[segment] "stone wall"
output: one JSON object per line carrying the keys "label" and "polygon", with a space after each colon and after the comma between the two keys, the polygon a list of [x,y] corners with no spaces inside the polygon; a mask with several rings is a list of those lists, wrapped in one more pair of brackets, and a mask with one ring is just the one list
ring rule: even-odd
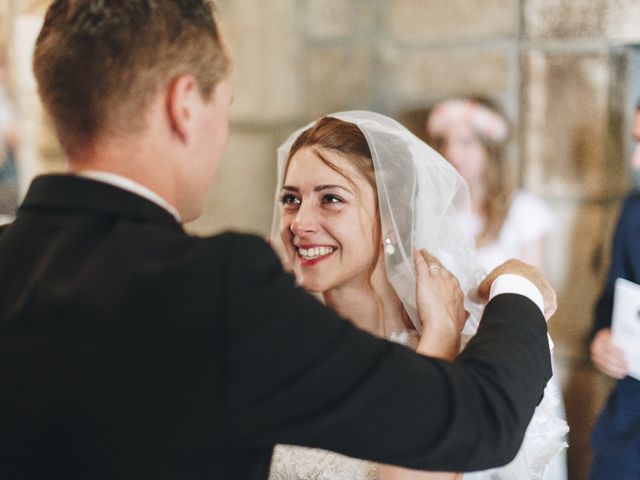
{"label": "stone wall", "polygon": [[[450,95],[481,94],[498,101],[514,124],[512,175],[520,184],[543,196],[553,207],[560,221],[550,241],[549,274],[559,293],[560,307],[550,326],[556,342],[556,356],[571,428],[569,456],[571,479],[585,479],[590,454],[585,439],[610,384],[589,365],[585,341],[591,319],[591,310],[605,271],[611,232],[622,198],[629,186],[627,130],[632,104],[640,91],[639,54],[632,44],[640,42],[640,2],[633,0],[274,0],[216,0],[223,30],[235,60],[235,102],[231,110],[232,134],[203,218],[188,227],[202,234],[233,228],[267,236],[272,216],[276,148],[290,132],[323,114],[346,109],[371,109],[396,117],[421,135],[426,109],[439,99]],[[29,58],[16,58],[25,129],[34,157],[24,161],[33,168],[24,174],[25,181],[36,172],[60,167],[60,153],[37,106],[26,66]],[[18,57],[28,56],[28,24],[14,44]],[[46,1],[32,1],[15,10],[19,13],[41,13]]]}

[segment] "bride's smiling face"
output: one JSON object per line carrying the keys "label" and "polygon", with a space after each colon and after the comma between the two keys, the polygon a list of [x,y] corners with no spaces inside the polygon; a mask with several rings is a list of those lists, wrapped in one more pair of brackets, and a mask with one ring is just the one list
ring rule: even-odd
{"label": "bride's smiling face", "polygon": [[373,188],[356,170],[343,155],[329,150],[306,147],[296,152],[290,161],[281,193],[281,236],[298,281],[304,289],[315,292],[321,292],[350,285],[367,284],[370,274],[370,268],[381,251],[376,241],[377,223],[375,204],[376,200]]}

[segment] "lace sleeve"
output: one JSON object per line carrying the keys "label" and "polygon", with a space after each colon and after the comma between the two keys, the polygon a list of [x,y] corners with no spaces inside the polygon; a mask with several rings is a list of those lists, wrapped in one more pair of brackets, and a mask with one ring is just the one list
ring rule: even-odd
{"label": "lace sleeve", "polygon": [[547,385],[541,402],[536,409],[533,417],[528,427],[521,447],[513,461],[505,466],[499,468],[465,474],[463,480],[544,480],[550,465],[554,459],[567,445],[565,439],[568,429],[567,423],[558,415],[557,411],[561,401],[561,393],[552,378]]}
{"label": "lace sleeve", "polygon": [[377,467],[374,463],[345,456],[332,452],[324,450],[285,445],[278,445],[274,450],[269,480],[377,480]]}

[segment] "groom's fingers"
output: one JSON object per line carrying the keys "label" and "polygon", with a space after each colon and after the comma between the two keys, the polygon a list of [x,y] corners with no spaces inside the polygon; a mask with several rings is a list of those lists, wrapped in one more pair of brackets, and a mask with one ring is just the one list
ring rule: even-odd
{"label": "groom's fingers", "polygon": [[487,275],[487,277],[482,281],[478,287],[477,292],[480,299],[486,302],[489,298],[491,286],[497,277],[504,274],[513,274],[521,276],[533,283],[538,289],[542,295],[544,304],[544,315],[547,320],[554,314],[557,308],[557,298],[554,290],[538,269],[533,266],[515,259],[511,259],[499,266]]}

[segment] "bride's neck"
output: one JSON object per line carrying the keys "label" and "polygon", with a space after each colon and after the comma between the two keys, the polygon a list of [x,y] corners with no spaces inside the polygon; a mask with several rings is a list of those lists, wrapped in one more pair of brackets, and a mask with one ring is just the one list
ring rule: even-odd
{"label": "bride's neck", "polygon": [[374,335],[381,337],[388,337],[391,333],[406,330],[413,328],[404,310],[398,297],[384,275],[384,271],[376,267],[369,282],[367,278],[358,284],[353,284],[329,290],[323,293],[326,304],[333,308],[341,316],[350,320],[358,327]]}

